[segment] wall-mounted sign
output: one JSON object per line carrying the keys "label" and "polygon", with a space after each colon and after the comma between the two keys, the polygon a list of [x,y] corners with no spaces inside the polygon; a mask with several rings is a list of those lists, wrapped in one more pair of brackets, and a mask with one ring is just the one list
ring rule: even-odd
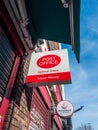
{"label": "wall-mounted sign", "polygon": [[72,116],[74,112],[74,108],[71,102],[67,100],[62,100],[64,101],[60,101],[57,105],[57,109],[56,107],[57,113],[58,115],[63,118],[68,118]]}
{"label": "wall-mounted sign", "polygon": [[31,86],[38,86],[47,85],[62,84],[71,83],[71,79],[69,66],[68,55],[67,49],[62,49],[64,50],[48,51],[44,52],[32,53],[29,69],[28,74],[26,79],[26,83],[29,84],[31,84]]}

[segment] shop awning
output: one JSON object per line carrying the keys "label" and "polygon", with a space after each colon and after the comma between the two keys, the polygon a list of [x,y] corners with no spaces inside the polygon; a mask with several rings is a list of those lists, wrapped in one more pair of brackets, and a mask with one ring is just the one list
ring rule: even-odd
{"label": "shop awning", "polygon": [[[71,44],[76,56],[76,57],[79,62],[80,46],[80,0],[29,0],[30,1],[25,0],[27,12],[29,19],[29,23],[27,27],[29,31],[33,38],[34,42],[35,42],[39,39],[44,39],[58,42],[67,44]],[[67,7],[64,7],[65,5]],[[66,2],[67,1],[67,5]],[[63,5],[64,3],[64,6]]]}

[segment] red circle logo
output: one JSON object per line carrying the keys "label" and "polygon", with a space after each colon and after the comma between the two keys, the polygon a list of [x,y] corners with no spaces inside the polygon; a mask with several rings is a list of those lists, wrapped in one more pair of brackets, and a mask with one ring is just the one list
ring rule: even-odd
{"label": "red circle logo", "polygon": [[52,54],[48,54],[50,55],[46,55],[42,57],[37,60],[37,65],[42,68],[51,68],[56,66],[61,62],[61,58],[59,56]]}
{"label": "red circle logo", "polygon": [[68,108],[66,107],[68,106],[64,103],[62,103],[61,107],[64,109]]}

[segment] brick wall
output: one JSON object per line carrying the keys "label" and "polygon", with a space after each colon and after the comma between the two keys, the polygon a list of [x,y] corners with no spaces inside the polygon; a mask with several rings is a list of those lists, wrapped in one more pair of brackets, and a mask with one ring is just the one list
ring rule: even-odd
{"label": "brick wall", "polygon": [[32,89],[27,87],[25,84],[25,80],[28,70],[30,59],[30,55],[26,56],[24,56],[22,60],[22,63],[21,63],[17,78],[16,83],[15,83],[11,98],[8,111],[6,117],[4,125],[3,130],[27,130],[28,128],[29,123],[30,109],[32,97]]}

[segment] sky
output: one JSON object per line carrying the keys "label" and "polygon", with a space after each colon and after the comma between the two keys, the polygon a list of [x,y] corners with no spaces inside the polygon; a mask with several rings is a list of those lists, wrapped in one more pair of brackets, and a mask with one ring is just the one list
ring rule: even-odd
{"label": "sky", "polygon": [[84,105],[84,108],[80,111],[76,113],[72,116],[73,130],[75,130],[82,124],[86,124],[90,123],[94,129],[94,130],[98,130],[98,0],[81,0],[80,22],[80,47],[81,45],[80,52],[80,63],[78,63],[74,54],[71,49],[71,46],[69,45],[64,45],[63,43],[63,48],[68,48],[69,60],[71,74],[72,84],[67,84],[64,86],[65,90],[65,98],[73,103],[74,107],[74,110],[78,109],[80,106]]}

